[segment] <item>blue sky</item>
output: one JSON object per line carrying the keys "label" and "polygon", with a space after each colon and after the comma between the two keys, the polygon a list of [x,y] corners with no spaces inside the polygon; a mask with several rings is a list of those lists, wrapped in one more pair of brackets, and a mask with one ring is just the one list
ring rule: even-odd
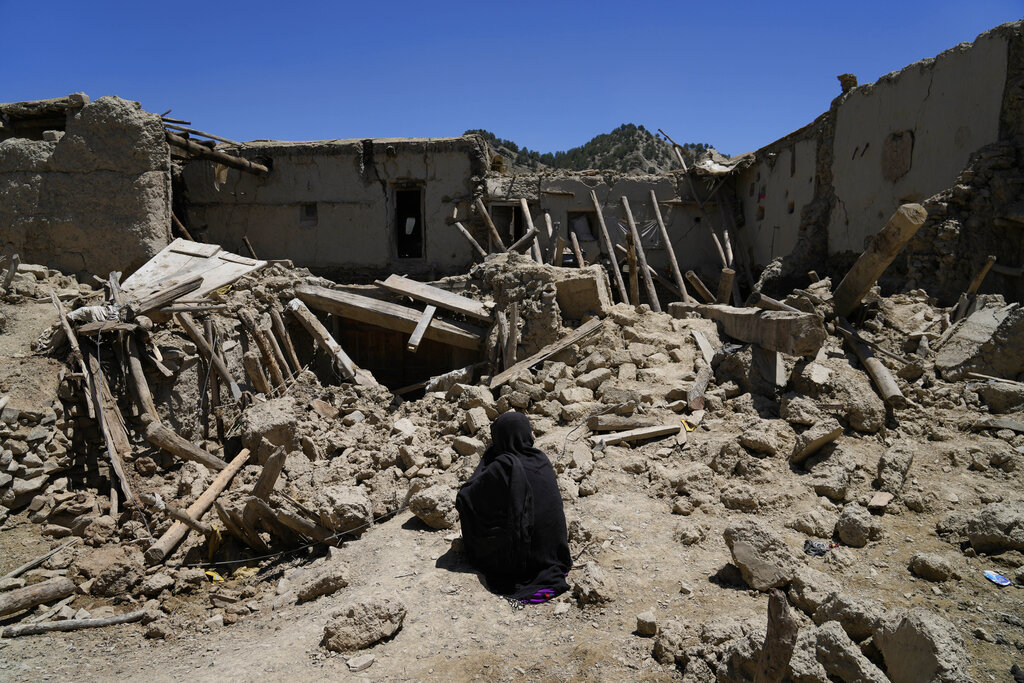
{"label": "blue sky", "polygon": [[94,98],[111,93],[140,102],[148,110],[190,120],[195,127],[234,139],[311,139],[457,135],[470,128],[483,128],[540,152],[568,149],[626,122],[665,130],[679,142],[707,142],[732,155],[762,146],[815,119],[840,91],[836,75],[851,71],[864,83],[968,40],[999,24],[1024,18],[1024,0],[811,2],[592,2],[305,2],[85,2],[0,0],[0,31],[4,57],[0,77],[0,101],[48,98],[83,90]]}

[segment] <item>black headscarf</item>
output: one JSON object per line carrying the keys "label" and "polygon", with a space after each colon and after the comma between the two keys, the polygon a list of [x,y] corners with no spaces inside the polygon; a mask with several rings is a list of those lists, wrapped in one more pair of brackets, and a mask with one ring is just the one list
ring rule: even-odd
{"label": "black headscarf", "polygon": [[483,573],[491,590],[520,599],[527,599],[542,589],[549,589],[556,595],[569,589],[564,577],[571,566],[563,507],[554,471],[549,460],[543,452],[535,448],[530,422],[524,414],[509,411],[499,416],[491,425],[492,444],[485,452],[475,472],[459,491],[455,502],[461,521],[466,551],[472,563]]}

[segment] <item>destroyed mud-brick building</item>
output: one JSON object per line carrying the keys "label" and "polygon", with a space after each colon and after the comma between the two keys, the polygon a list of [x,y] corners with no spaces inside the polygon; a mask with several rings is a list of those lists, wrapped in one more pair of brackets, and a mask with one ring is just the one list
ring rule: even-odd
{"label": "destroyed mud-brick building", "polygon": [[[711,153],[673,173],[650,175],[604,171],[516,173],[479,137],[234,143],[118,98],[85,95],[0,105],[0,288],[0,557],[0,660],[0,667],[28,678],[32,661],[84,680],[104,677],[111,656],[94,647],[85,660],[56,662],[25,634],[142,622],[146,637],[165,639],[171,675],[195,670],[188,639],[233,623],[233,670],[254,678],[274,650],[273,667],[322,675],[366,669],[379,678],[560,676],[702,680],[899,681],[1004,678],[1024,653],[1020,590],[1024,582],[1024,315],[1019,307],[1024,250],[1024,23],[1018,21],[866,85],[841,75],[842,92],[816,121],[757,151],[729,159]],[[555,467],[570,522],[572,592],[550,606],[516,613],[481,587],[459,553],[454,493],[480,460],[491,419],[510,409],[526,412]],[[565,662],[530,656],[539,638],[566,648]],[[334,662],[325,652],[368,649],[373,652]],[[266,625],[286,618],[290,641]]]}

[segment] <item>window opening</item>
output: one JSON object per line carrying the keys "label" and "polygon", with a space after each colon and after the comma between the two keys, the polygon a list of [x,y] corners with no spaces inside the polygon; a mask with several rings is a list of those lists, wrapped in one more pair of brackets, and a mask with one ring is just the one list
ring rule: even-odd
{"label": "window opening", "polygon": [[318,212],[316,203],[304,203],[300,205],[300,211],[299,222],[300,226],[309,227],[316,226],[318,222]]}
{"label": "window opening", "polygon": [[594,212],[573,212],[571,211],[567,213],[567,221],[570,233],[574,233],[580,242],[589,241],[596,241],[593,230],[596,219]]}
{"label": "window opening", "polygon": [[422,188],[417,188],[395,190],[395,235],[398,258],[423,258],[424,230],[422,212]]}

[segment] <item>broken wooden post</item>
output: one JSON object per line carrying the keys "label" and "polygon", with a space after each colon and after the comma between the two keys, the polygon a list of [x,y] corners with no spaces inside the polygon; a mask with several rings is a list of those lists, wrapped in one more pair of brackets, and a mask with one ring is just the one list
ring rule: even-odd
{"label": "broken wooden post", "polygon": [[325,350],[333,359],[336,371],[345,379],[361,385],[374,386],[378,384],[370,373],[358,368],[333,337],[301,300],[294,298],[286,306],[307,330],[319,346]]}
{"label": "broken wooden post", "polygon": [[595,210],[599,228],[599,235],[602,241],[602,245],[608,256],[613,273],[614,279],[622,301],[628,303],[629,299],[625,284],[620,271],[616,264],[615,251],[606,226],[601,206],[598,201],[595,191],[591,189],[590,196]]}
{"label": "broken wooden post", "polygon": [[562,266],[562,257],[566,244],[565,240],[560,234],[557,238],[555,247],[552,251],[551,261],[551,265],[558,267]]}
{"label": "broken wooden post", "polygon": [[627,196],[622,196],[621,201],[626,214],[627,221],[632,238],[632,242],[637,255],[644,280],[644,284],[652,311],[659,313],[663,311],[652,279],[649,272],[648,262],[641,241],[641,237],[637,228],[628,200]]}
{"label": "broken wooden post", "polygon": [[[661,284],[666,290],[678,297],[681,302],[684,298],[683,293],[679,291],[674,283],[668,280],[659,273],[652,267],[648,265],[648,272],[654,280]],[[622,259],[628,259],[628,250],[622,244],[616,244],[616,250],[621,256],[620,263],[622,263]]]}
{"label": "broken wooden post", "polygon": [[574,256],[577,263],[577,268],[584,268],[585,266],[583,254],[579,244],[578,238],[575,232],[570,230],[569,233],[570,241]]}
{"label": "broken wooden post", "polygon": [[145,427],[144,436],[147,441],[165,451],[183,459],[197,462],[214,471],[220,471],[225,469],[226,463],[222,460],[193,444],[179,435],[162,423],[157,421],[151,421]]}
{"label": "broken wooden post", "polygon": [[427,305],[424,310],[421,318],[407,342],[407,350],[413,353],[416,353],[426,331],[436,312],[436,306],[432,305]]}
{"label": "broken wooden post", "polygon": [[[201,520],[218,496],[228,485],[235,474],[248,462],[250,454],[247,449],[243,449],[217,476],[206,490],[186,511],[191,518]],[[176,522],[144,553],[147,563],[154,564],[163,560],[187,535],[189,528],[181,522]]]}
{"label": "broken wooden post", "polygon": [[45,603],[63,598],[74,593],[75,585],[68,577],[57,577],[45,581],[21,588],[7,591],[0,593],[0,618]]}
{"label": "broken wooden post", "polygon": [[488,386],[492,391],[512,379],[519,373],[548,358],[571,345],[579,342],[597,332],[603,327],[603,321],[595,318],[585,323],[568,335],[544,347],[540,351],[498,374],[492,378]]}
{"label": "broken wooden post", "polygon": [[65,310],[52,287],[50,293],[51,302],[57,311],[59,322],[71,349],[71,356],[77,364],[85,382],[85,393],[87,411],[90,419],[96,419],[96,411],[92,396],[93,392],[90,382],[90,374],[80,347],[78,340],[67,319]]}
{"label": "broken wooden post", "polygon": [[247,309],[240,309],[237,314],[255,342],[262,356],[274,389],[283,389],[285,385],[285,380],[269,342],[262,329],[258,325],[252,314]]}
{"label": "broken wooden post", "polygon": [[184,225],[172,211],[171,216],[173,225],[179,230],[184,238],[190,241],[196,242],[196,241]]}
{"label": "broken wooden post", "polygon": [[530,229],[518,240],[506,249],[506,253],[517,252],[522,252],[529,247],[534,241],[539,231],[535,227]]}
{"label": "broken wooden post", "polygon": [[965,293],[960,298],[953,316],[950,322],[956,322],[962,318],[967,312],[976,294],[987,274],[997,260],[997,256],[989,255],[984,263],[976,274]]}
{"label": "broken wooden post", "polygon": [[790,611],[786,594],[776,588],[769,591],[768,614],[766,633],[755,671],[754,683],[779,683],[785,679],[793,653],[795,649],[799,631],[799,623]]}
{"label": "broken wooden post", "polygon": [[7,638],[53,632],[67,632],[92,628],[97,628],[139,621],[147,615],[148,611],[144,609],[109,617],[90,619],[70,619],[58,621],[24,624],[17,624],[4,627],[0,633],[0,637]]}
{"label": "broken wooden post", "polygon": [[807,274],[812,283],[819,282],[820,278],[815,270],[810,270]]}
{"label": "broken wooden post", "polygon": [[716,302],[722,304],[727,304],[732,293],[735,274],[734,270],[730,268],[722,268],[717,293]]}
{"label": "broken wooden post", "polygon": [[677,288],[682,294],[682,301],[687,302],[692,301],[686,289],[684,280],[678,264],[675,252],[667,231],[654,190],[651,188],[650,193],[651,201],[661,236],[663,242],[668,256],[673,277]]}
{"label": "broken wooden post", "polygon": [[144,373],[137,341],[133,335],[128,335],[127,340],[127,363],[133,386],[133,392],[136,399],[140,414],[147,414],[154,420],[160,420],[156,409],[154,400]]}
{"label": "broken wooden post", "polygon": [[[554,249],[555,243],[554,227],[548,210],[544,209],[543,211],[544,227],[549,249]],[[551,257],[553,265],[559,265],[558,263],[554,263],[554,257]],[[559,235],[559,238],[564,246],[564,239],[563,241]]]}
{"label": "broken wooden post", "polygon": [[627,235],[627,263],[629,271],[629,289],[630,299],[629,303],[634,306],[640,305],[638,267],[636,251],[632,235]]}
{"label": "broken wooden post", "polygon": [[518,346],[520,338],[519,321],[519,304],[517,300],[510,304],[509,309],[508,322],[504,345],[502,350],[503,368],[510,368],[516,363]]}
{"label": "broken wooden post", "polygon": [[161,498],[153,494],[141,494],[139,497],[146,505],[164,513],[169,517],[184,524],[194,530],[209,538],[213,537],[216,533],[214,529],[210,525],[192,518],[188,514],[185,510],[172,503],[166,502]]}
{"label": "broken wooden post", "polygon": [[374,281],[377,285],[397,294],[405,296],[479,320],[486,322],[491,322],[491,312],[480,302],[431,285],[413,280],[393,273],[384,281]]}
{"label": "broken wooden post", "polygon": [[248,235],[243,235],[242,238],[243,242],[250,254],[251,258],[258,260],[256,253],[252,245],[247,236]]}
{"label": "broken wooden post", "polygon": [[219,501],[215,501],[213,505],[216,514],[226,529],[234,536],[259,552],[266,552],[270,549],[251,525],[243,519],[241,515],[232,508],[223,506]]}
{"label": "broken wooden post", "polygon": [[505,246],[496,228],[490,215],[481,198],[475,198],[475,205],[479,214],[482,216],[488,229],[490,237],[501,251],[506,251]]}
{"label": "broken wooden post", "polygon": [[243,365],[250,380],[250,382],[257,392],[268,396],[272,395],[272,389],[270,383],[265,374],[262,367],[262,363],[258,351],[254,350],[250,350],[243,354]]}
{"label": "broken wooden post", "polygon": [[293,343],[280,313],[275,305],[270,307],[270,315],[273,329],[280,341],[283,348],[287,355],[287,360],[291,365],[293,374],[298,375],[302,370],[302,366],[297,357]]}
{"label": "broken wooden post", "polygon": [[191,317],[187,312],[175,313],[176,319],[196,346],[198,350],[208,362],[212,362],[215,370],[219,373],[221,377],[228,385],[233,401],[241,400],[242,393],[240,388],[231,375],[222,359],[216,355]]}
{"label": "broken wooden post", "polygon": [[209,160],[243,171],[259,175],[269,174],[269,170],[266,166],[210,148],[174,134],[167,131],[166,137],[169,144],[187,151],[197,157]]}
{"label": "broken wooden post", "polygon": [[282,447],[278,447],[268,458],[264,465],[260,475],[252,489],[251,495],[262,500],[268,500],[270,495],[273,490],[276,483],[285,464],[287,455]]}
{"label": "broken wooden post", "polygon": [[706,303],[710,304],[715,303],[716,298],[704,284],[694,270],[688,270],[685,275],[686,279],[691,283],[697,293]]}
{"label": "broken wooden post", "polygon": [[643,440],[676,434],[680,431],[682,425],[660,425],[662,426],[644,427],[626,431],[590,437],[595,446],[604,445],[604,446],[615,445],[619,443]]}
{"label": "broken wooden post", "polygon": [[455,221],[453,224],[466,239],[481,258],[486,258],[488,252],[481,247],[481,246],[468,230],[459,221]]}
{"label": "broken wooden post", "polygon": [[699,363],[698,371],[694,380],[687,389],[686,394],[686,400],[687,406],[690,411],[700,410],[704,408],[705,402],[705,392],[708,385],[713,376],[713,372],[711,366],[706,363]]}
{"label": "broken wooden post", "polygon": [[[136,498],[124,465],[125,460],[133,451],[122,416],[104,375],[97,357],[89,352],[88,360],[90,383],[94,390],[93,400],[97,408],[97,418],[113,471],[128,502],[137,506]],[[116,487],[112,482],[111,491],[111,517],[117,518],[117,498]]]}
{"label": "broken wooden post", "polygon": [[840,319],[836,327],[843,336],[848,345],[854,352],[863,367],[873,381],[881,396],[885,402],[894,408],[901,409],[906,407],[908,403],[891,372],[880,361],[865,344],[861,343],[859,337],[844,319]]}
{"label": "broken wooden post", "polygon": [[539,240],[537,237],[541,231],[535,228],[526,198],[519,198],[520,206],[527,229],[527,234],[534,233],[534,240],[530,243],[532,255],[535,261],[543,264],[543,260],[540,254]]}
{"label": "broken wooden post", "polygon": [[287,528],[306,537],[317,541],[330,543],[336,546],[340,539],[339,536],[320,524],[283,509],[271,510],[263,501],[259,501],[255,506],[265,514],[268,513]]}
{"label": "broken wooden post", "polygon": [[867,248],[860,256],[834,291],[833,300],[836,317],[848,317],[886,269],[923,224],[927,217],[927,212],[920,204],[912,203],[901,205],[881,230],[873,236]]}

